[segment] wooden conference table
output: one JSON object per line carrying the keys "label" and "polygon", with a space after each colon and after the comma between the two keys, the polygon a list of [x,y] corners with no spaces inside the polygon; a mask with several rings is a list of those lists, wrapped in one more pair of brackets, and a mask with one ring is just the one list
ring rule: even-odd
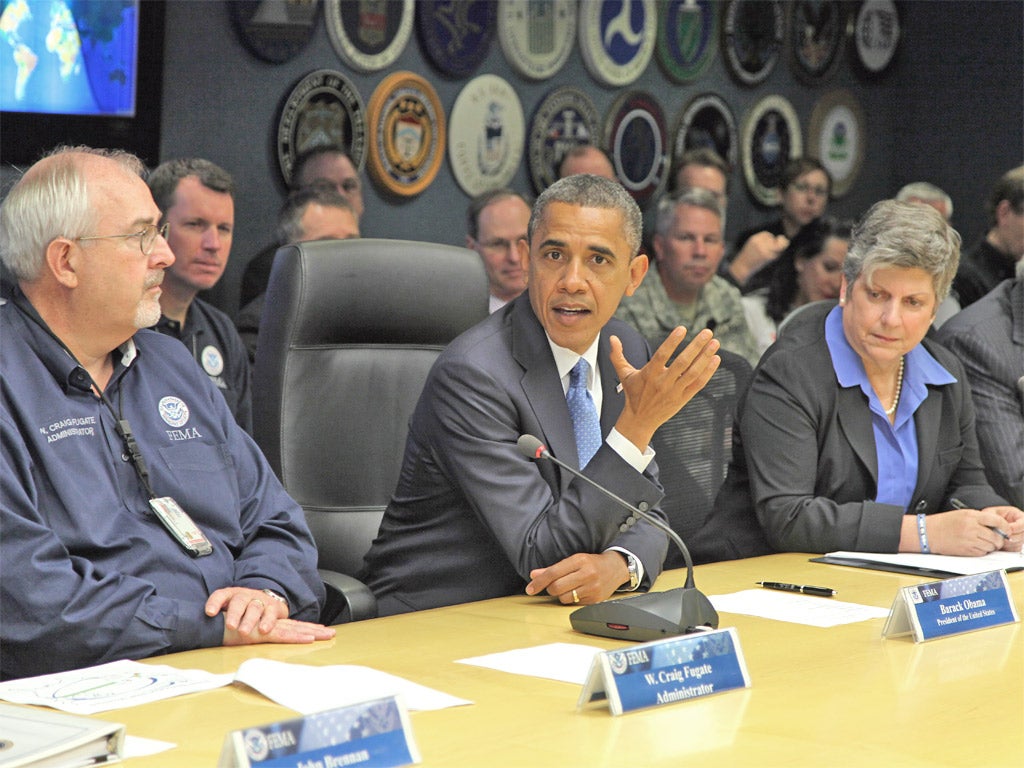
{"label": "wooden conference table", "polygon": [[[354,664],[373,667],[472,701],[474,705],[411,714],[412,728],[425,766],[607,766],[637,768],[694,764],[724,766],[922,766],[1024,766],[1024,631],[1020,623],[914,645],[909,638],[882,640],[883,618],[825,629],[734,614],[721,613],[721,627],[736,626],[753,687],[612,718],[606,706],[575,710],[579,686],[454,663],[457,659],[555,642],[586,643],[602,649],[624,648],[627,643],[574,633],[567,618],[572,609],[541,598],[516,596],[340,626],[335,640],[310,646],[264,646],[206,649],[157,658],[153,662],[220,673],[233,672],[244,659],[261,657],[307,665]],[[127,724],[128,734],[175,742],[177,749],[127,763],[134,768],[215,766],[227,731],[297,716],[249,689],[238,685],[102,714],[102,718]],[[899,588],[929,579],[808,562],[809,555],[784,554],[697,567],[697,585],[708,595],[749,589],[760,579],[824,585],[838,590],[837,599],[888,608]],[[1024,571],[1008,577],[1018,612],[1024,615]],[[660,590],[683,585],[685,571],[663,573],[655,586]]]}

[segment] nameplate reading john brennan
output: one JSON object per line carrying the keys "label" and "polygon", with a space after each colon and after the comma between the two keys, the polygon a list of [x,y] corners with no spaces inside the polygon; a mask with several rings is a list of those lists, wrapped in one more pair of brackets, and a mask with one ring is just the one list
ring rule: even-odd
{"label": "nameplate reading john brennan", "polygon": [[1018,622],[1019,618],[1010,595],[1005,571],[999,570],[986,573],[969,575],[902,588],[897,595],[883,630],[883,637],[898,637],[910,634],[918,642]]}
{"label": "nameplate reading john brennan", "polygon": [[597,654],[577,704],[578,710],[590,702],[606,700],[613,715],[683,701],[750,686],[750,679],[735,629],[728,628],[679,637],[673,637],[637,645],[625,650],[608,651]]}

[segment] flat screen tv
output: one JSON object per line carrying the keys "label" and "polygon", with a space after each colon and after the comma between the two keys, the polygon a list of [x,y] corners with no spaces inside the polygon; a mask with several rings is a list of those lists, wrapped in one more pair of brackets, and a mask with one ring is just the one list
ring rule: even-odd
{"label": "flat screen tv", "polygon": [[78,144],[130,150],[152,165],[158,162],[165,6],[162,0],[0,0],[0,160],[12,164],[30,164],[57,144]]}

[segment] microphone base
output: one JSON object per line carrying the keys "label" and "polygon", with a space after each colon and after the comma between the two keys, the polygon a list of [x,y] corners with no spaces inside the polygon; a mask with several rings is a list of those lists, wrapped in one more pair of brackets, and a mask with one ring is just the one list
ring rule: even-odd
{"label": "microphone base", "polygon": [[701,628],[717,629],[719,621],[718,614],[706,596],[695,588],[680,588],[662,592],[650,593],[614,600],[610,600],[578,609],[569,616],[572,628],[582,633],[618,639],[646,642],[694,632]]}

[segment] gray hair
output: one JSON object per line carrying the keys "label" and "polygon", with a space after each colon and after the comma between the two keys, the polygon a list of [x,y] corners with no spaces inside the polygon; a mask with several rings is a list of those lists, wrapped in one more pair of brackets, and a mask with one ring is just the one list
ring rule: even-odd
{"label": "gray hair", "polygon": [[630,257],[636,256],[639,252],[642,240],[642,214],[636,202],[619,182],[589,174],[578,174],[558,180],[542,192],[534,203],[528,226],[528,240],[532,244],[534,231],[545,212],[549,204],[557,202],[589,208],[612,209],[621,213],[625,227],[624,235],[631,252]]}
{"label": "gray hair", "polygon": [[656,234],[666,237],[670,234],[675,222],[676,210],[680,205],[687,205],[708,210],[714,213],[720,220],[720,233],[725,231],[725,216],[717,196],[712,192],[703,188],[691,187],[684,187],[676,192],[662,196],[658,202],[655,229]]}
{"label": "gray hair", "polygon": [[227,194],[234,198],[234,181],[229,173],[212,162],[201,158],[167,160],[151,172],[147,181],[155,202],[165,218],[167,212],[174,204],[174,198],[178,185],[185,178],[195,176],[204,187],[216,192]]}
{"label": "gray hair", "polygon": [[849,294],[855,281],[863,276],[869,284],[874,271],[881,268],[920,268],[931,276],[938,303],[946,298],[959,264],[961,240],[959,233],[949,225],[940,213],[930,206],[893,200],[883,200],[873,205],[853,230],[849,251],[843,266]]}
{"label": "gray hair", "polygon": [[85,146],[58,146],[30,168],[12,188],[0,206],[0,261],[18,281],[32,282],[38,279],[44,263],[46,249],[53,240],[62,237],[73,239],[90,235],[97,225],[98,213],[94,208],[82,166],[81,155],[90,155],[114,161],[127,176],[144,177],[145,167],[135,155],[122,150],[97,149]]}
{"label": "gray hair", "polygon": [[942,203],[947,211],[946,220],[951,218],[954,210],[952,198],[943,190],[937,186],[928,182],[912,182],[902,187],[897,193],[895,199],[902,202],[909,202],[918,201],[926,203]]}
{"label": "gray hair", "polygon": [[285,245],[301,241],[305,236],[301,223],[302,218],[310,205],[317,204],[325,207],[343,209],[350,212],[358,220],[357,214],[349,201],[332,186],[326,185],[314,185],[296,191],[290,194],[281,208],[278,218],[278,244]]}

